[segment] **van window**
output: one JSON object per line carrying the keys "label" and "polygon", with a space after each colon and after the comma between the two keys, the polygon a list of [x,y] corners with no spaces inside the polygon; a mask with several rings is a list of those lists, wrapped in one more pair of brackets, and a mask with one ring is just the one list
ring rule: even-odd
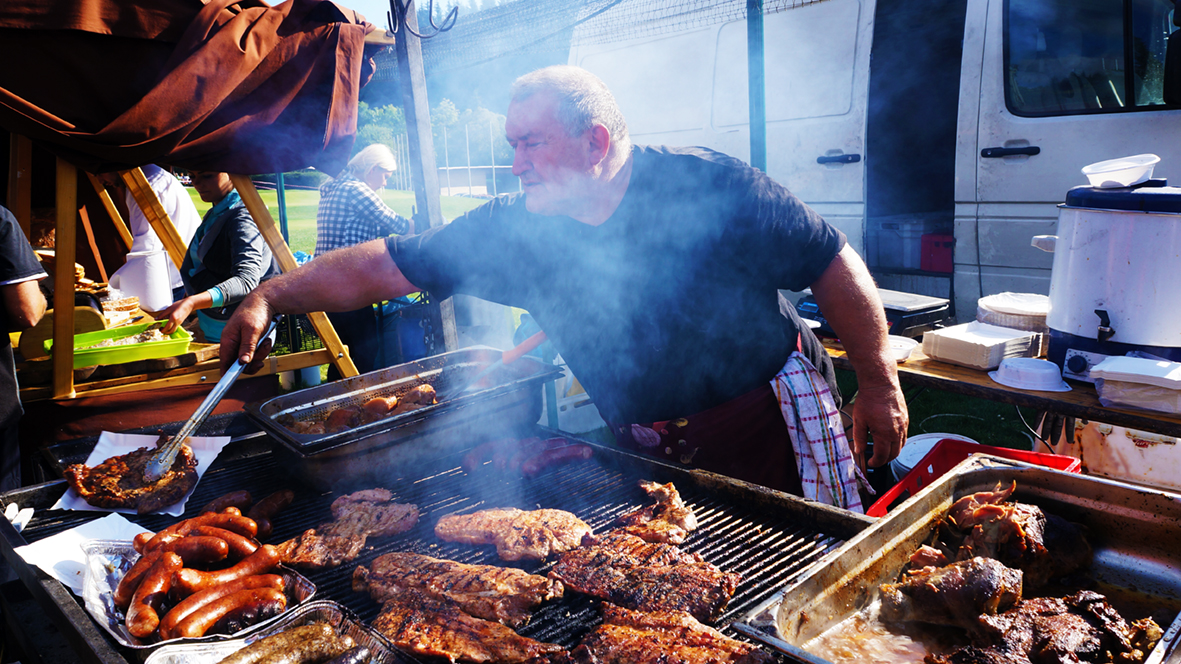
{"label": "van window", "polygon": [[1174,2],[1167,0],[1008,0],[1005,25],[1006,104],[1011,113],[1023,116],[1038,116],[1147,110],[1164,105],[1162,89],[1166,44],[1173,27],[1171,22]]}

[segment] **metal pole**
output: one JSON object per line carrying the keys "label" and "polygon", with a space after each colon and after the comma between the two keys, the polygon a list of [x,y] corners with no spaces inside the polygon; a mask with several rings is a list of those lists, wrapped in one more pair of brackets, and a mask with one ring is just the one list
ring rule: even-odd
{"label": "metal pole", "polygon": [[288,221],[285,197],[285,185],[283,173],[280,172],[276,174],[276,189],[279,211],[279,225],[282,236],[285,242],[289,243]]}
{"label": "metal pole", "polygon": [[445,161],[445,170],[446,174],[448,195],[452,195],[449,160],[449,149],[448,136],[446,126],[443,126],[444,151]]}
{"label": "metal pole", "polygon": [[465,144],[467,164],[468,185],[469,191],[469,197],[473,195],[472,186],[471,161],[470,150],[470,140],[469,125],[465,125]]}
{"label": "metal pole", "polygon": [[490,117],[490,122],[489,126],[490,132],[490,144],[491,166],[491,172],[493,196],[497,196],[498,194],[497,190],[495,157],[494,134],[494,118]]}
{"label": "metal pole", "polygon": [[763,0],[747,0],[749,115],[750,139],[750,164],[756,168],[766,172],[766,125],[763,8]]}

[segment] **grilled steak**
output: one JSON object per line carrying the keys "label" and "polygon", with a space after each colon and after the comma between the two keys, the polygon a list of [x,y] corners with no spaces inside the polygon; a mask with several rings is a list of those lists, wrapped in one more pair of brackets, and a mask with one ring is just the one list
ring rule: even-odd
{"label": "grilled steak", "polygon": [[182,445],[171,468],[155,483],[145,483],[144,470],[150,458],[168,438],[161,436],[155,448],[144,447],[127,454],[112,457],[93,467],[75,463],[67,467],[64,474],[71,487],[89,504],[96,507],[115,509],[133,509],[140,514],[151,513],[177,503],[194,487],[197,481],[197,461],[190,446]]}
{"label": "grilled steak", "polygon": [[525,511],[514,508],[496,508],[463,515],[452,515],[441,518],[435,528],[435,535],[446,541],[473,544],[495,544],[500,557],[505,560],[544,559],[552,553],[560,553],[577,547],[585,536],[592,533],[591,527],[569,512],[552,509]]}
{"label": "grilled steak", "polygon": [[615,524],[623,531],[650,542],[677,544],[683,543],[689,533],[697,528],[698,524],[692,509],[685,504],[672,483],[662,485],[655,482],[640,480],[639,485],[646,493],[657,501],[656,503],[624,514],[617,518]]}
{"label": "grilled steak", "polygon": [[564,589],[561,582],[515,569],[486,565],[471,565],[410,553],[395,552],[383,555],[373,560],[371,567],[357,566],[353,575],[353,591],[367,592],[379,603],[394,598],[408,588],[416,588],[431,596],[452,600],[467,614],[518,628],[529,621],[531,609],[544,601],[562,596]]}
{"label": "grilled steak", "polygon": [[630,609],[685,611],[702,622],[710,621],[724,609],[742,578],[737,574],[724,572],[695,554],[684,553],[672,545],[648,543],[635,536],[614,531],[596,540],[591,538],[581,547],[563,554],[550,572],[549,577],[562,581],[567,587]]}
{"label": "grilled steak", "polygon": [[337,498],[330,507],[335,520],[320,524],[317,528],[307,530],[298,537],[282,543],[278,547],[282,561],[291,566],[314,569],[333,567],[355,559],[365,544],[368,537],[385,537],[408,531],[416,525],[419,513],[416,505],[392,502],[393,493],[381,488],[360,491]]}
{"label": "grilled steak", "polygon": [[415,588],[408,588],[384,603],[380,614],[372,621],[372,626],[399,648],[417,655],[444,657],[453,662],[459,661],[480,663],[493,662],[508,664],[542,664],[568,661],[567,653],[561,646],[537,641],[521,636],[505,625],[467,615],[452,601],[431,596]]}
{"label": "grilled steak", "polygon": [[687,613],[675,611],[638,612],[604,603],[604,622],[584,638],[581,644],[571,652],[573,661],[589,664],[760,664],[774,661],[771,655],[750,644],[727,637],[717,630],[702,624]]}

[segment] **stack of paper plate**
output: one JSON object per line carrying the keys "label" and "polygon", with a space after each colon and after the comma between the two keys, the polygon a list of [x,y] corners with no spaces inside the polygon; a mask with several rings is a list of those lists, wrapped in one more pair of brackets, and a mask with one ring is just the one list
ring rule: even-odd
{"label": "stack of paper plate", "polygon": [[923,353],[934,359],[978,369],[992,369],[998,367],[1003,359],[1011,357],[1034,357],[1039,353],[1041,335],[1037,333],[990,325],[973,321],[968,323],[925,333],[923,341]]}
{"label": "stack of paper plate", "polygon": [[1047,333],[1046,317],[1049,310],[1049,296],[1037,294],[1003,292],[979,298],[976,318],[978,322],[1014,329]]}

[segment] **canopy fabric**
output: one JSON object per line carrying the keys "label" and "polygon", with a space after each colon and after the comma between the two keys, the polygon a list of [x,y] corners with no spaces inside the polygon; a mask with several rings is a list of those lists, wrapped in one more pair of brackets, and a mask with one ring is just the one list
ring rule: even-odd
{"label": "canopy fabric", "polygon": [[347,162],[355,136],[359,90],[372,74],[372,62],[365,52],[365,36],[375,28],[360,15],[326,0],[288,0],[272,7],[257,0],[4,0],[0,6],[0,127],[29,137],[59,156],[92,173],[158,163],[190,169],[250,174],[280,172],[313,166],[334,176]]}

